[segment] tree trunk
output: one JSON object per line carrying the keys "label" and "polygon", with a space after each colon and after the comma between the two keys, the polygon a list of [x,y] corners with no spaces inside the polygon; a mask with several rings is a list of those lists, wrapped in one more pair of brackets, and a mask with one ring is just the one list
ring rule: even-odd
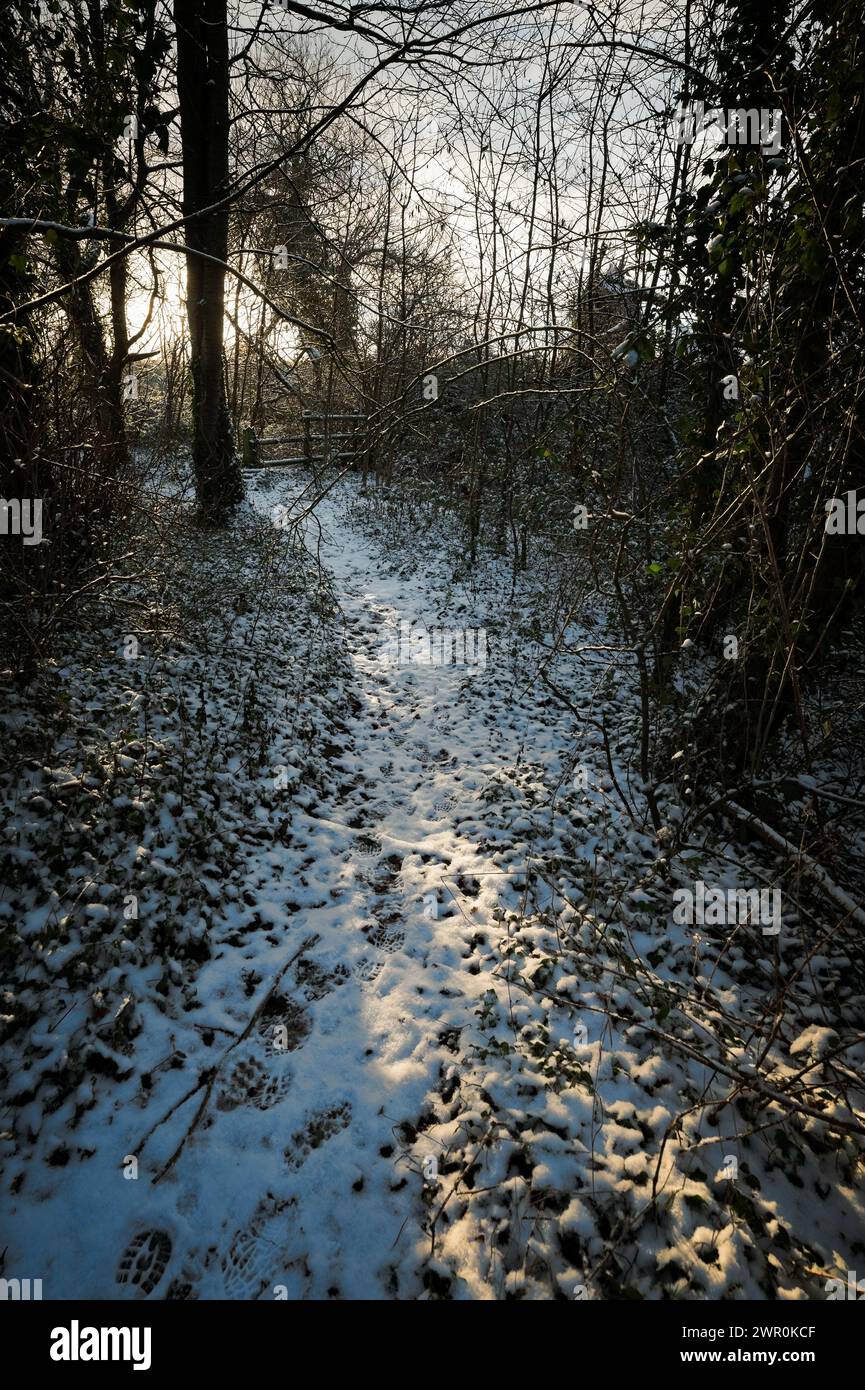
{"label": "tree trunk", "polygon": [[[228,249],[228,210],[226,206],[203,217],[194,217],[185,226],[187,253],[187,307],[191,352],[193,427],[193,458],[197,497],[202,517],[215,522],[223,519],[227,508],[243,498],[243,484],[226,397],[223,359],[225,268],[193,253],[199,252],[225,263]],[[229,68],[226,0],[173,0],[177,45],[177,81],[181,123],[183,178],[183,211],[185,218],[219,201],[228,192]]]}
{"label": "tree trunk", "polygon": [[[83,383],[96,429],[97,451],[97,471],[107,479],[115,477],[128,464],[128,450],[120,369],[116,370],[107,347],[102,322],[95,304],[90,284],[74,284],[64,301],[64,306],[79,348]],[[82,258],[78,244],[61,240],[57,244],[55,252],[58,267],[65,282],[75,282],[82,272]]]}

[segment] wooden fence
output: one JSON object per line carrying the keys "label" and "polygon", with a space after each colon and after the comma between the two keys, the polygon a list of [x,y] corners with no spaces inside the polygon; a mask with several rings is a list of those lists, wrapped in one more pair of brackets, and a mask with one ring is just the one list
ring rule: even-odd
{"label": "wooden fence", "polygon": [[[302,418],[303,434],[271,438],[257,435],[253,427],[246,427],[242,433],[242,467],[250,471],[296,465],[310,465],[315,462],[333,462],[349,459],[362,454],[367,417],[359,412],[343,414],[324,414],[304,410]],[[303,445],[303,452],[280,458],[265,457],[262,451],[276,446]],[[343,424],[351,421],[352,429],[331,430],[331,424]]]}

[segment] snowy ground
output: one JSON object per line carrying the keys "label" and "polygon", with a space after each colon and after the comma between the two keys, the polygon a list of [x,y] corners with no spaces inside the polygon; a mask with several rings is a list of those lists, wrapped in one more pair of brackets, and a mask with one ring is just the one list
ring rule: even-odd
{"label": "snowy ground", "polygon": [[[544,648],[528,634],[531,593],[511,594],[510,572],[490,561],[470,580],[455,576],[447,513],[432,509],[415,529],[392,527],[347,484],[333,491],[305,527],[327,582],[298,581],[299,558],[232,570],[232,621],[205,623],[191,649],[169,642],[143,678],[85,650],[57,670],[81,729],[81,706],[95,707],[90,763],[78,743],[48,766],[37,756],[13,807],[26,828],[8,856],[15,873],[3,904],[8,930],[30,956],[24,971],[6,974],[5,1276],[42,1278],[45,1298],[822,1297],[828,1276],[865,1265],[861,1140],[825,1123],[862,1125],[863,1103],[848,1069],[862,1065],[861,988],[841,938],[815,956],[813,923],[788,919],[779,938],[672,924],[672,889],[692,876],[733,887],[741,881],[743,847],[724,843],[717,861],[666,870],[631,769],[637,706],[628,670],[615,679],[591,655],[602,618],[586,611],[548,672],[574,708],[566,708],[535,675]],[[402,622],[487,631],[484,668],[388,664],[385,647]],[[105,797],[93,758],[110,735],[115,759],[109,831],[100,856],[83,796]],[[298,484],[263,479],[252,498],[262,516],[291,503]],[[624,816],[603,756],[603,712],[616,777],[635,813]],[[765,1001],[783,978],[791,1007],[783,1019],[766,1018]],[[772,882],[773,864],[754,847],[747,862]],[[783,1105],[807,1084],[811,1116]],[[69,853],[44,871],[59,827]],[[138,917],[122,918],[128,893],[136,893]],[[218,579],[204,559],[200,592]]]}

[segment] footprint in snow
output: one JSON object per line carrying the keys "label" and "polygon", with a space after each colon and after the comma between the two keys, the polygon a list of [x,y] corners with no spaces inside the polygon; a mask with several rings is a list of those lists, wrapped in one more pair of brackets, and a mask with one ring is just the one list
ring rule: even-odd
{"label": "footprint in snow", "polygon": [[250,1105],[260,1110],[265,1111],[280,1103],[291,1088],[291,1075],[272,1076],[264,1066],[253,1057],[238,1060],[222,1086],[216,1100],[216,1109],[225,1112],[231,1111],[243,1105]]}
{"label": "footprint in snow", "polygon": [[389,930],[383,923],[376,923],[372,928],[363,928],[367,941],[377,949],[391,955],[401,948],[405,939],[405,932],[399,929]]}
{"label": "footprint in snow", "polygon": [[314,1002],[323,998],[345,983],[350,973],[347,967],[341,963],[336,964],[332,970],[327,970],[317,962],[304,957],[298,963],[295,973],[297,985],[307,1002]]}
{"label": "footprint in snow", "polygon": [[264,1046],[265,1054],[269,1057],[277,1056],[302,1046],[311,1030],[311,1024],[308,1012],[293,999],[278,994],[272,996],[265,1004],[258,1023],[258,1034]]}
{"label": "footprint in snow", "polygon": [[274,1298],[276,1289],[286,1282],[286,1268],[280,1257],[280,1250],[274,1242],[267,1239],[253,1227],[236,1231],[228,1249],[221,1258],[221,1267],[227,1296],[232,1299],[254,1301],[265,1295]]}
{"label": "footprint in snow", "polygon": [[380,895],[396,892],[400,882],[400,872],[403,861],[399,855],[391,855],[383,861],[374,865],[370,870],[365,871],[362,875],[367,883]]}
{"label": "footprint in snow", "polygon": [[346,1101],[328,1107],[311,1115],[302,1129],[293,1135],[291,1144],[283,1151],[287,1166],[294,1171],[298,1171],[312,1151],[349,1126],[352,1116],[351,1105]]}
{"label": "footprint in snow", "polygon": [[384,967],[384,963],[364,956],[355,963],[353,970],[354,977],[362,984],[372,984],[381,973]]}
{"label": "footprint in snow", "polygon": [[141,1232],[134,1237],[127,1246],[120,1260],[115,1281],[121,1285],[131,1285],[137,1288],[144,1296],[148,1296],[156,1289],[164,1274],[172,1253],[172,1240],[166,1232],[157,1230]]}

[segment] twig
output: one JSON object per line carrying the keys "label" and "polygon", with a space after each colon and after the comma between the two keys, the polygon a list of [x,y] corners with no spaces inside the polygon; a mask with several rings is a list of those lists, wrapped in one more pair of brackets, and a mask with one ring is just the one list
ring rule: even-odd
{"label": "twig", "polygon": [[198,1082],[151,1127],[133,1152],[136,1156],[140,1154],[151,1135],[200,1089],[205,1088],[201,1102],[187,1131],[165,1165],[153,1179],[151,1184],[156,1185],[174,1165],[203,1117],[217,1076],[231,1053],[248,1037],[268,1001],[288,970],[299,957],[314,946],[320,938],[315,934],[306,938],[294,955],[283,965],[256,1007],[243,1031],[225,1050],[214,1066],[203,1071]]}

